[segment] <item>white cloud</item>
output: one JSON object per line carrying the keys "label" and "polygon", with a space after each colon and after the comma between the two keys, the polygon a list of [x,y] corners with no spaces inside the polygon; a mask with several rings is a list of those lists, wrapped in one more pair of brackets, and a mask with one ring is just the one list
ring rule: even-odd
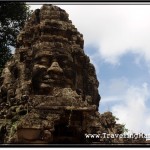
{"label": "white cloud", "polygon": [[[117,96],[108,96],[102,97],[102,103],[116,102],[121,102],[119,101],[124,100],[124,97],[122,96],[115,95]],[[100,103],[100,105],[101,105],[101,104]],[[100,108],[100,110],[101,110],[101,109]]]}
{"label": "white cloud", "polygon": [[126,125],[125,127],[131,132],[137,133],[142,132],[146,134],[150,134],[150,111],[149,107],[150,93],[149,94],[150,86],[145,82],[141,84],[135,85],[134,85],[130,82],[129,82],[127,78],[123,77],[116,79],[111,79],[107,84],[103,84],[102,91],[99,93],[102,93],[102,97],[99,110],[104,112],[105,111],[111,111],[119,120],[118,122]]}
{"label": "white cloud", "polygon": [[[100,88],[101,88],[100,91],[101,94],[102,92],[102,103],[109,102],[109,100],[111,101],[115,101],[124,100],[125,98],[125,92],[129,87],[130,84],[129,83],[128,79],[124,77],[122,77],[118,78],[110,79],[110,81],[102,81]],[[103,96],[104,94],[104,98]]]}
{"label": "white cloud", "polygon": [[123,77],[122,77],[118,79],[113,79],[110,81],[109,92],[110,92],[117,95],[120,94],[122,95],[123,94],[125,89],[127,89],[129,85],[127,84],[129,84],[127,78]]}
{"label": "white cloud", "polygon": [[150,32],[149,28],[150,24],[150,5],[70,5],[61,5],[60,7],[65,9],[69,14],[70,18],[81,33],[83,33],[85,42],[86,45],[90,44],[94,44],[99,46],[99,54],[107,61],[114,64],[118,63],[119,60],[118,57],[127,52],[132,51],[136,53],[140,53],[144,54],[146,60],[150,61],[150,51],[149,53],[150,46],[149,42],[150,36]]}
{"label": "white cloud", "polygon": [[28,5],[30,5],[30,9],[32,10],[39,9],[41,8],[42,4],[35,2],[36,3],[32,2],[33,3],[29,2],[30,3],[27,2]]}
{"label": "white cloud", "polygon": [[125,98],[123,102],[118,104],[117,103],[112,107],[112,111],[116,117],[117,116],[119,118],[119,122],[122,123],[126,124],[126,128],[133,132],[139,133],[140,132],[144,132],[142,133],[149,134],[150,132],[150,111],[147,105],[150,97],[149,91],[147,83],[143,83],[140,87],[130,86],[125,92]]}

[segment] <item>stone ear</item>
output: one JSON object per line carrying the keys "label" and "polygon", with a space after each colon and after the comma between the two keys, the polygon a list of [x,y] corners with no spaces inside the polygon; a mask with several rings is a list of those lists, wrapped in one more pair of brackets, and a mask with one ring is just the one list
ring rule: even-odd
{"label": "stone ear", "polygon": [[1,87],[1,91],[2,95],[7,95],[7,89],[3,84]]}
{"label": "stone ear", "polygon": [[0,77],[0,86],[1,86],[4,80],[4,77]]}
{"label": "stone ear", "polygon": [[19,78],[19,70],[16,64],[14,64],[8,67],[8,68],[11,74],[11,77],[15,79]]}
{"label": "stone ear", "polygon": [[20,60],[21,62],[25,61],[27,56],[26,52],[20,52]]}

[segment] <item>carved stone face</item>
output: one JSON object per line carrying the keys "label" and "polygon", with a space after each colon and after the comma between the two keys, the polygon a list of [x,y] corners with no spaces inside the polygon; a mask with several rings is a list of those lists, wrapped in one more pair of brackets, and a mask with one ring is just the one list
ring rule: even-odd
{"label": "carved stone face", "polygon": [[32,80],[34,92],[37,94],[53,94],[51,93],[54,87],[61,87],[63,88],[68,87],[73,88],[74,86],[74,78],[73,61],[72,57],[65,54],[61,52],[62,53],[56,52],[52,52],[48,54],[41,54],[36,56],[34,61],[33,70],[33,76]]}

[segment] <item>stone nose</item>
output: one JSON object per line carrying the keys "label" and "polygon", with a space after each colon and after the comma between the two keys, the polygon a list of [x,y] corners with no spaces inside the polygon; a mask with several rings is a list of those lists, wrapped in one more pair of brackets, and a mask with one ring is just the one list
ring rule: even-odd
{"label": "stone nose", "polygon": [[59,73],[63,73],[63,71],[58,62],[53,62],[50,67],[49,67],[47,71],[48,73],[51,72]]}

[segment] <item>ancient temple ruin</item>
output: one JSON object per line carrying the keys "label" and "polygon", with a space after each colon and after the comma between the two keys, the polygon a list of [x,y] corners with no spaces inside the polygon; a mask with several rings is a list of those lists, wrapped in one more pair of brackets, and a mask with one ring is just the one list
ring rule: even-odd
{"label": "ancient temple ruin", "polygon": [[97,79],[94,66],[90,63],[90,59],[84,52],[84,43],[83,36],[75,27],[69,19],[67,13],[60,8],[52,5],[44,5],[39,9],[35,10],[20,33],[17,38],[17,46],[13,57],[6,65],[1,76],[0,81],[0,143],[4,144],[5,143],[50,144],[59,144],[64,143],[69,144],[108,143],[120,141],[115,139],[95,138],[88,138],[84,135],[90,134],[113,133],[122,133],[122,125],[116,124],[115,119],[112,114],[108,112],[102,115],[98,112],[100,97],[98,90],[99,83]]}

